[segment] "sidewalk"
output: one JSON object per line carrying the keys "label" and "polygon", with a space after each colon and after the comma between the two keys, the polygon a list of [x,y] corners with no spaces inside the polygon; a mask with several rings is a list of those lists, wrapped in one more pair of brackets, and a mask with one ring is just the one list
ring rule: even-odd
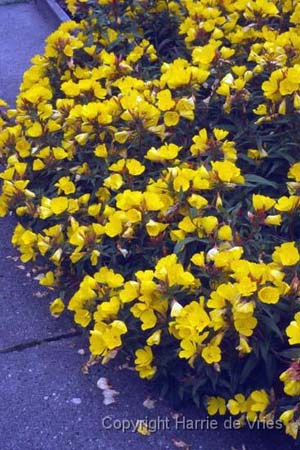
{"label": "sidewalk", "polygon": [[[17,253],[10,244],[10,237],[16,222],[13,217],[0,219],[0,273],[1,289],[0,312],[0,450],[170,450],[178,448],[197,450],[270,450],[275,447],[279,450],[292,450],[299,447],[291,439],[276,431],[225,430],[221,421],[217,430],[205,430],[205,421],[197,430],[196,419],[206,418],[205,414],[191,407],[182,410],[181,422],[176,423],[170,404],[158,399],[157,387],[139,379],[133,371],[109,368],[101,366],[93,367],[89,375],[82,375],[81,366],[87,359],[87,337],[77,336],[71,318],[66,315],[57,321],[51,318],[48,309],[52,294],[42,289],[34,278],[35,274],[18,260]],[[33,2],[13,5],[0,5],[0,96],[13,105],[23,72],[30,64],[30,58],[43,50],[44,39],[54,28],[54,22],[49,23],[37,10]],[[115,404],[104,406],[102,393],[96,386],[98,377],[107,377],[119,394]],[[143,436],[132,429],[137,420],[145,420],[154,419],[157,427],[162,428],[149,436]],[[148,396],[157,399],[154,409],[148,409],[142,404]],[[134,421],[129,431],[123,432],[117,429],[124,420]],[[192,430],[184,429],[184,419],[193,419]],[[178,447],[181,441],[186,442],[187,446]],[[173,443],[177,438],[177,448]]]}

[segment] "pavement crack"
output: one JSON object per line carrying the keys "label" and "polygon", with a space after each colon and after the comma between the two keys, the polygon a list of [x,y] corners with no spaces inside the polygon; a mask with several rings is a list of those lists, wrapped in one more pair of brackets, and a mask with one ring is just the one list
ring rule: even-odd
{"label": "pavement crack", "polygon": [[39,346],[46,343],[58,341],[81,335],[83,333],[79,330],[76,330],[72,331],[53,336],[41,339],[36,339],[30,340],[13,345],[2,349],[0,349],[0,354],[2,354],[22,351],[31,348],[38,346]]}

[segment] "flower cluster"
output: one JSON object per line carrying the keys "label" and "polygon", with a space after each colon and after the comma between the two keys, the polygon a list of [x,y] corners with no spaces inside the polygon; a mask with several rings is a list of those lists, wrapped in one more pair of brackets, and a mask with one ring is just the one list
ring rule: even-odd
{"label": "flower cluster", "polygon": [[19,220],[12,237],[24,263],[43,256],[50,266],[39,282],[57,291],[59,296],[50,305],[51,314],[59,316],[66,308],[74,313],[74,322],[90,331],[90,354],[104,362],[130,355],[140,376],[147,379],[157,377],[166,393],[176,384],[180,398],[192,398],[196,404],[206,403],[210,414],[229,412],[240,417],[240,422],[278,416],[295,439],[299,432],[300,370],[300,164],[299,159],[300,131],[300,3],[287,0],[173,0],[105,0],[91,1],[69,0],[68,5],[75,20],[63,24],[47,40],[44,54],[33,58],[31,67],[24,75],[15,110],[0,102],[0,138],[1,162],[6,165],[1,174],[0,216],[13,210]]}

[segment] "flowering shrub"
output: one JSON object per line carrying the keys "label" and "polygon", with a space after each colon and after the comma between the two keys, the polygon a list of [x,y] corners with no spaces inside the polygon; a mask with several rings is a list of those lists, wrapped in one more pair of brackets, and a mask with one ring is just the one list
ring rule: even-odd
{"label": "flowering shrub", "polygon": [[53,315],[61,314],[65,306],[74,313],[75,323],[90,329],[90,353],[105,362],[117,356],[131,355],[141,378],[158,378],[164,392],[207,405],[209,414],[229,412],[241,420],[263,420],[279,417],[289,434],[296,438],[300,427],[300,282],[299,278],[300,172],[299,152],[300,138],[300,3],[289,0],[210,0],[192,1],[108,0],[88,1],[68,0],[75,21],[64,24],[48,38],[44,55],[33,57],[32,66],[25,74],[15,110],[8,110],[1,104],[0,135],[1,157],[6,166],[2,173],[1,216],[13,210],[20,219],[11,240],[19,249],[22,262],[33,261],[41,254],[51,265],[39,283],[59,291],[59,297],[49,306]]}

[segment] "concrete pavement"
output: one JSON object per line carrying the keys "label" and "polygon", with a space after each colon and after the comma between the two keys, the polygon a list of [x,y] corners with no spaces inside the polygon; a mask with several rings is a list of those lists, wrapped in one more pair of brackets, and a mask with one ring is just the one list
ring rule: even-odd
{"label": "concrete pavement", "polygon": [[23,73],[26,68],[30,67],[30,60],[35,54],[43,51],[44,45],[44,40],[53,30],[56,25],[52,17],[50,21],[36,10],[34,3],[22,3],[6,5],[0,4],[0,40],[1,44],[0,57],[0,98],[2,97],[12,105],[14,104],[16,92],[22,80]]}
{"label": "concrete pavement", "polygon": [[[100,366],[92,367],[90,375],[82,375],[81,366],[87,359],[87,336],[72,336],[76,331],[69,316],[64,316],[58,320],[52,319],[47,308],[53,294],[42,289],[34,279],[33,266],[24,268],[9,242],[15,222],[13,217],[0,219],[0,283],[1,288],[0,311],[0,450],[150,450],[163,450],[179,448],[197,450],[270,450],[276,446],[277,450],[292,450],[298,448],[295,442],[278,431],[272,432],[224,429],[223,422],[219,422],[216,430],[206,430],[205,422],[198,428],[195,421],[201,417],[205,419],[206,415],[192,407],[185,408],[175,415],[167,401],[158,400],[158,387],[141,380],[132,371]],[[0,6],[0,96],[13,104],[24,71],[30,64],[30,60],[33,55],[43,50],[44,39],[52,30],[55,25],[52,19],[48,22],[47,15],[41,15],[32,3]],[[103,405],[103,394],[95,385],[99,377],[107,377],[119,393],[116,403],[108,406]],[[153,425],[161,428],[147,437],[134,431],[137,419],[148,421],[154,419]],[[157,400],[151,410],[142,405],[144,401],[149,396]],[[193,430],[184,429],[184,419],[193,419]],[[119,429],[122,424],[131,426],[126,433]]]}

